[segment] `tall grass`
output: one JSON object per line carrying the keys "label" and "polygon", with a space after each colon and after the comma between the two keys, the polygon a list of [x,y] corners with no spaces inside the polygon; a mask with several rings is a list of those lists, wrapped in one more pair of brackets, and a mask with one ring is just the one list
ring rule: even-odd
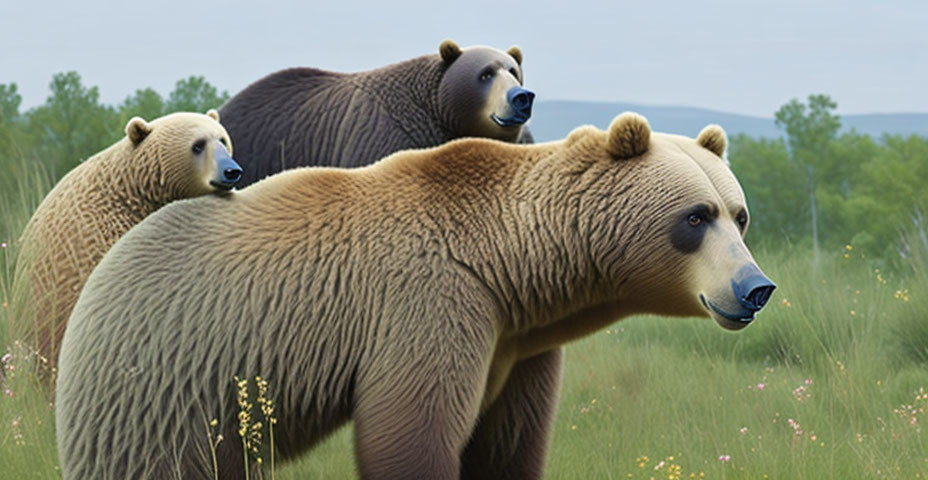
{"label": "tall grass", "polygon": [[919,389],[928,387],[928,370],[911,348],[900,348],[902,337],[908,345],[928,346],[928,284],[922,256],[914,272],[903,277],[875,271],[851,250],[815,273],[806,258],[783,253],[760,253],[760,262],[780,286],[771,303],[753,326],[739,333],[722,332],[708,321],[688,319],[633,318],[568,348],[566,377],[548,473],[551,478],[611,478],[668,477],[670,463],[681,466],[684,475],[704,473],[710,478],[915,478],[928,474],[928,448],[922,426],[928,399]]}
{"label": "tall grass", "polygon": [[[924,430],[928,395],[928,355],[928,244],[918,232],[909,236],[906,265],[892,272],[879,271],[852,249],[832,253],[831,260],[813,270],[806,251],[756,252],[760,263],[780,287],[755,324],[738,333],[724,332],[710,320],[642,317],[625,320],[567,347],[565,376],[548,463],[547,478],[782,478],[835,479],[858,478],[918,478],[928,476],[928,444]],[[29,161],[5,159],[0,202],[0,241],[7,244],[0,253],[0,285],[4,306],[0,312],[0,355],[8,354],[0,387],[0,478],[58,478],[52,406],[30,372],[35,358],[29,347],[8,333],[13,309],[9,295],[17,235],[50,185]],[[351,427],[342,429],[303,458],[277,467],[276,478],[355,478]]]}
{"label": "tall grass", "polygon": [[45,366],[39,365],[40,359],[28,345],[11,335],[16,315],[22,305],[22,299],[15,296],[11,288],[20,234],[31,215],[51,186],[47,173],[39,162],[30,159],[18,152],[11,139],[5,139],[4,148],[0,153],[0,273],[0,357],[0,453],[0,478],[42,479],[47,478],[58,478],[57,454],[54,439],[54,411],[47,392],[38,383],[34,373]]}

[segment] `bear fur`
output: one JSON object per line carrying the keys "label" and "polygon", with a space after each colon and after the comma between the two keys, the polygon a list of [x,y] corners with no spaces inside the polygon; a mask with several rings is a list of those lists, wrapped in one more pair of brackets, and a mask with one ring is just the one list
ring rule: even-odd
{"label": "bear fur", "polygon": [[[727,328],[741,328],[750,318],[723,317],[708,305],[733,310],[732,280],[755,263],[744,243],[746,202],[735,177],[711,147],[724,144],[724,131],[709,126],[700,140],[652,133],[640,115],[623,114],[604,132],[590,126],[577,129],[564,141],[533,145],[514,145],[486,139],[460,139],[436,148],[401,152],[360,169],[306,168],[286,171],[248,187],[227,200],[207,197],[178,202],[150,216],[114,246],[91,276],[72,315],[63,346],[56,404],[57,439],[64,478],[244,478],[235,378],[265,378],[275,410],[274,442],[280,459],[295,457],[353,418],[358,465],[362,478],[541,478],[560,385],[561,346],[633,313],[710,316]],[[214,472],[208,440],[219,434],[226,438],[215,449],[219,472]]]}
{"label": "bear fur", "polygon": [[[329,166],[352,167],[370,164],[398,150],[431,147],[465,136],[478,136],[513,142],[532,143],[526,126],[499,126],[490,119],[492,109],[505,102],[506,89],[523,83],[521,50],[514,46],[506,52],[487,47],[461,48],[448,39],[440,47],[440,54],[428,55],[369,71],[354,73],[339,73],[310,68],[292,68],[272,73],[248,86],[220,108],[224,124],[236,143],[238,160],[246,171],[240,186],[245,186],[283,169],[304,166]],[[485,73],[492,76],[492,82],[482,82],[479,77]]]}
{"label": "bear fur", "polygon": [[[154,211],[175,200],[216,192],[218,187],[209,184],[217,165],[212,160],[216,149],[231,150],[231,142],[214,109],[205,114],[179,113],[168,115],[150,122],[134,116],[126,125],[126,137],[83,162],[63,177],[47,195],[32,216],[24,230],[14,283],[27,311],[20,317],[20,334],[54,367],[67,320],[85,281],[104,254],[123,234]],[[191,151],[193,143],[205,140],[203,153],[198,157]]]}

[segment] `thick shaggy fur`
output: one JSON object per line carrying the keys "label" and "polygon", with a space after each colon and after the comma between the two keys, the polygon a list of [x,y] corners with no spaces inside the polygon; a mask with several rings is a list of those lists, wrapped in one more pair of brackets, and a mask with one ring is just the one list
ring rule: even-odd
{"label": "thick shaggy fur", "polygon": [[[486,109],[503,100],[507,88],[495,88],[479,82],[482,69],[490,67],[494,73],[493,82],[506,87],[522,83],[521,52],[516,46],[505,52],[485,47],[461,48],[449,40],[440,46],[441,54],[428,55],[369,71],[354,73],[339,73],[310,68],[292,68],[271,74],[255,82],[229,100],[220,110],[224,124],[236,142],[236,159],[244,168],[243,186],[288,168],[303,166],[328,166],[351,167],[367,165],[399,150],[432,147],[460,137],[475,136],[532,143],[526,127],[501,127],[492,122]],[[452,76],[445,75],[453,64],[466,63],[469,67],[457,69]]]}
{"label": "thick shaggy fur", "polygon": [[[74,311],[63,345],[56,414],[59,451],[64,478],[213,478],[207,432],[209,419],[217,419],[219,478],[244,477],[233,377],[266,377],[277,412],[275,442],[283,459],[299,455],[351,418],[355,421],[358,463],[362,478],[541,478],[562,374],[560,346],[635,312],[709,316],[697,294],[729,286],[733,268],[727,252],[747,252],[733,217],[745,204],[736,180],[718,156],[688,138],[651,133],[642,117],[623,116],[624,134],[587,127],[574,131],[566,141],[527,146],[477,139],[459,140],[434,149],[402,152],[357,170],[299,169],[275,175],[227,198],[202,198],[178,202],[152,215],[119,241],[91,276]],[[670,236],[692,203],[707,203],[717,211],[716,224],[696,252],[684,253],[672,247]],[[635,152],[644,143],[649,149],[640,155],[620,156],[609,152]]]}
{"label": "thick shaggy fur", "polygon": [[[35,345],[38,351],[54,366],[68,317],[88,276],[106,252],[123,234],[150,214],[171,201],[215,192],[207,180],[214,167],[207,162],[197,165],[191,154],[191,144],[198,139],[222,139],[231,148],[228,135],[219,122],[215,110],[207,115],[182,113],[166,116],[149,123],[137,117],[129,121],[126,128],[127,136],[112,146],[88,159],[63,177],[45,198],[29,221],[21,238],[22,249],[17,264],[15,291],[29,299],[24,302],[27,309],[20,317],[20,334]],[[208,157],[210,145],[204,155]]]}

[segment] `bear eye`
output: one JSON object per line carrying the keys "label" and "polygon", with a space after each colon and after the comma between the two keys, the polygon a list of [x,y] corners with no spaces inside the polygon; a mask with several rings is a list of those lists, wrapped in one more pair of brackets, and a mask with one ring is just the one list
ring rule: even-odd
{"label": "bear eye", "polygon": [[738,223],[739,227],[743,232],[745,228],[747,223],[747,216],[746,211],[742,210],[737,214],[736,219],[737,224]]}
{"label": "bear eye", "polygon": [[511,68],[509,71],[514,78],[519,79],[519,76],[517,71],[515,68]]}
{"label": "bear eye", "polygon": [[202,139],[197,141],[193,144],[191,151],[196,155],[198,155],[202,153],[205,148],[206,142],[207,141]]}
{"label": "bear eye", "polygon": [[699,250],[701,244],[715,216],[712,206],[705,204],[697,205],[686,211],[680,212],[680,217],[675,216],[679,220],[674,220],[673,225],[670,231],[670,240],[673,247],[680,252],[687,254],[693,253]]}
{"label": "bear eye", "polygon": [[222,145],[227,147],[228,146],[225,138],[224,137],[220,137],[219,141]]}
{"label": "bear eye", "polygon": [[492,78],[493,76],[493,69],[491,68],[487,68],[481,72],[480,77],[479,75],[479,80],[483,82],[488,80]]}

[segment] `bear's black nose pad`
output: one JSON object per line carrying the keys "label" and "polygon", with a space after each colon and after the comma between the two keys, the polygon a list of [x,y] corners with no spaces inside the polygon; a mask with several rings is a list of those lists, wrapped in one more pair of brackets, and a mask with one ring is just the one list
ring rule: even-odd
{"label": "bear's black nose pad", "polygon": [[217,148],[216,169],[213,174],[213,178],[210,180],[210,184],[221,190],[231,190],[237,182],[243,177],[243,170],[240,165],[231,158],[225,149],[221,146]]}
{"label": "bear's black nose pad", "polygon": [[768,279],[759,269],[753,267],[751,272],[739,282],[732,282],[734,292],[742,307],[750,311],[755,312],[763,308],[769,299],[776,286],[773,282]]}
{"label": "bear's black nose pad", "polygon": [[771,284],[772,285],[759,286],[750,291],[747,297],[747,301],[753,305],[756,310],[760,310],[766,304],[775,288],[775,286]]}
{"label": "bear's black nose pad", "polygon": [[241,179],[243,172],[241,168],[234,167],[232,168],[227,168],[223,170],[223,175],[226,181],[230,183],[235,183]]}
{"label": "bear's black nose pad", "polygon": [[734,277],[731,281],[731,286],[734,294],[741,306],[743,308],[753,313],[762,309],[769,299],[776,286],[753,262],[751,262],[741,267]]}
{"label": "bear's black nose pad", "polygon": [[521,87],[512,87],[508,93],[508,99],[509,103],[515,111],[526,116],[530,116],[535,94],[528,90]]}

